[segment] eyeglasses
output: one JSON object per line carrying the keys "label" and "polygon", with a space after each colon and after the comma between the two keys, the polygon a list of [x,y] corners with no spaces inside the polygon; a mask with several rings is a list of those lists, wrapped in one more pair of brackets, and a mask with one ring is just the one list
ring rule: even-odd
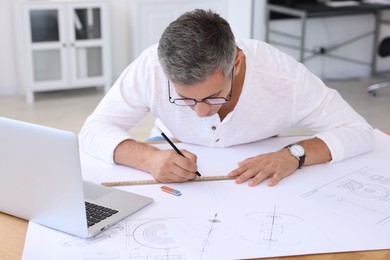
{"label": "eyeglasses", "polygon": [[190,98],[176,98],[172,99],[170,92],[170,83],[168,79],[168,84],[169,102],[179,106],[193,106],[200,102],[204,102],[210,105],[221,105],[226,103],[231,100],[232,92],[234,77],[234,67],[233,67],[231,75],[231,86],[230,91],[225,99],[225,97],[210,97],[199,100],[194,99]]}

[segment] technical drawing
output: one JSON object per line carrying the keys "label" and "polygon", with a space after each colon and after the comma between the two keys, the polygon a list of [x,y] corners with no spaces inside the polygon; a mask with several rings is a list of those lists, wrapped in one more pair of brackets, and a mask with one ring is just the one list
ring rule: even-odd
{"label": "technical drawing", "polygon": [[348,179],[340,184],[340,188],[341,187],[348,189],[351,193],[353,193],[358,196],[375,199],[386,200],[386,201],[390,200],[390,190],[374,184],[366,183],[359,182],[355,180]]}
{"label": "technical drawing", "polygon": [[273,246],[285,246],[294,245],[300,243],[300,241],[297,237],[293,235],[295,229],[299,228],[298,226],[302,223],[303,219],[297,216],[292,215],[278,212],[276,210],[276,205],[272,212],[255,212],[247,213],[245,216],[248,221],[254,222],[254,224],[251,224],[251,229],[246,231],[242,234],[242,238],[250,242],[268,245],[269,250]]}
{"label": "technical drawing", "polygon": [[61,240],[60,242],[62,245],[67,247],[72,246],[86,246],[100,242],[113,237],[119,234],[124,228],[121,224],[117,224],[102,232],[93,237],[85,239],[80,238],[73,236],[69,236],[71,237]]}
{"label": "technical drawing", "polygon": [[215,213],[214,217],[210,219],[204,220],[200,220],[193,223],[188,224],[184,231],[190,236],[201,238],[206,242],[212,239],[228,239],[236,234],[233,229],[223,224],[221,220],[217,219],[218,214]]}
{"label": "technical drawing", "polygon": [[[380,184],[386,185],[390,187],[390,177],[387,177],[380,175],[373,174],[368,176],[369,180],[373,182],[378,182]],[[363,172],[362,174],[364,174]]]}
{"label": "technical drawing", "polygon": [[[68,235],[60,241],[60,246],[67,247],[84,248],[84,257],[88,259],[118,259],[141,260],[147,260],[151,259],[156,260],[181,259],[186,259],[185,255],[176,244],[172,238],[168,233],[165,224],[166,219],[126,219],[118,224],[89,239],[83,239]],[[123,241],[121,244],[114,241]],[[113,241],[108,239],[117,239]]]}
{"label": "technical drawing", "polygon": [[191,259],[203,259],[205,256],[208,260],[208,254],[217,248],[220,248],[221,245],[228,244],[227,240],[233,240],[239,236],[238,232],[222,221],[219,217],[218,213],[214,213],[211,218],[196,218],[194,219],[190,218],[180,219],[178,223],[176,223],[176,230],[180,230],[180,234],[176,234],[184,241],[188,241],[191,245],[192,252]]}
{"label": "technical drawing", "polygon": [[168,234],[164,219],[153,219],[149,220],[136,220],[126,221],[126,248],[129,253],[129,260],[144,260],[151,259],[156,260],[179,259],[186,259],[185,254],[180,249],[172,237]]}
{"label": "technical drawing", "polygon": [[200,220],[196,222],[187,225],[184,231],[188,236],[193,237],[198,241],[198,249],[200,253],[199,259],[202,259],[204,253],[208,251],[209,247],[212,247],[213,241],[216,240],[223,240],[230,239],[237,235],[237,232],[222,223],[222,221],[217,218],[218,214],[216,212],[213,218],[205,220]]}
{"label": "technical drawing", "polygon": [[[192,254],[193,259],[213,259],[220,254],[219,250],[224,250],[226,245],[236,245],[243,248],[245,247],[250,248],[256,247],[258,250],[271,249],[277,246],[293,246],[302,242],[297,234],[301,234],[305,228],[303,218],[290,214],[283,213],[276,210],[276,205],[269,212],[265,211],[261,212],[246,212],[240,213],[234,216],[214,213],[212,218],[196,219],[186,219],[181,224],[180,230],[184,230],[181,238],[191,244]],[[227,251],[235,249],[232,248],[226,248]]]}
{"label": "technical drawing", "polygon": [[325,184],[300,196],[303,198],[309,199],[313,201],[359,217],[374,224],[381,225],[390,224],[390,174],[377,169],[363,168],[358,170]]}

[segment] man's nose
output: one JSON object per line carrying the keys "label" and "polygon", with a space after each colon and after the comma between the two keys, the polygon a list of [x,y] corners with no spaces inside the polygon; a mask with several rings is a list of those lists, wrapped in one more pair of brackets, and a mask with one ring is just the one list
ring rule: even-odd
{"label": "man's nose", "polygon": [[195,103],[194,110],[199,117],[203,117],[207,116],[210,110],[210,105],[204,102],[198,102],[196,105]]}

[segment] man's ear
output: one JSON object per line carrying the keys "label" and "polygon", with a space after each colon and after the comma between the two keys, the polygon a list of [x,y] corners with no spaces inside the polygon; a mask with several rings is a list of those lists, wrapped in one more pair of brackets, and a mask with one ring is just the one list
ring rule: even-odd
{"label": "man's ear", "polygon": [[238,75],[239,74],[242,67],[243,61],[244,63],[244,58],[245,56],[242,50],[238,49],[236,55],[234,66],[234,76]]}

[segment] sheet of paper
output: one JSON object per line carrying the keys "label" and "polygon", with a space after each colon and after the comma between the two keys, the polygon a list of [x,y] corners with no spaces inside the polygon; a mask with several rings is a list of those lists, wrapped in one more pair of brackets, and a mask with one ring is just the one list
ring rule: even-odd
{"label": "sheet of paper", "polygon": [[[233,180],[223,181],[176,183],[167,185],[180,191],[183,195],[175,196],[161,191],[160,184],[119,187],[121,189],[153,197],[153,203],[107,231],[109,233],[91,243],[86,240],[71,238],[67,235],[30,223],[24,250],[25,259],[33,259],[43,247],[54,260],[64,255],[76,259],[95,259],[99,257],[107,259],[142,259],[129,253],[135,250],[158,255],[155,259],[165,259],[160,249],[149,245],[154,241],[171,245],[162,250],[171,256],[177,254],[184,255],[189,259],[230,259],[280,256],[306,254],[381,249],[390,248],[390,159],[390,137],[376,130],[376,146],[373,152],[335,164],[326,164],[304,167],[289,177],[284,179],[276,187],[268,187],[265,182],[255,187],[248,187],[246,183],[237,186]],[[198,155],[199,170],[204,176],[225,175],[236,167],[238,162],[248,157],[276,150],[302,138],[274,138],[262,142],[221,149],[213,149],[187,144],[178,144],[179,149],[186,149]],[[151,175],[126,167],[109,165],[87,156],[83,155],[82,160],[84,178],[95,182],[143,179],[151,179]],[[139,234],[142,238],[134,239],[133,247],[128,247],[128,240]],[[169,149],[169,145],[158,145],[163,149]],[[74,245],[83,244],[81,248]],[[65,243],[60,241],[75,241]],[[64,246],[70,243],[74,246]]]}
{"label": "sheet of paper", "polygon": [[69,260],[70,259],[124,259],[138,260],[153,259],[187,259],[184,252],[180,249],[173,238],[168,236],[164,218],[141,219],[133,219],[127,218],[109,229],[90,239],[82,239],[41,226],[32,222],[29,223],[27,238],[25,244],[23,259]]}
{"label": "sheet of paper", "polygon": [[[336,174],[331,174],[334,179],[329,182],[321,183],[314,189],[308,189],[312,185],[300,186],[292,185],[292,189],[259,187],[263,191],[245,190],[239,192],[235,191],[225,195],[215,208],[209,207],[203,216],[189,217],[184,217],[174,221],[167,222],[168,230],[191,259],[213,259],[224,258],[235,259],[294,255],[333,252],[378,249],[390,248],[389,234],[390,230],[390,199],[389,194],[384,194],[384,189],[390,192],[390,172],[385,173],[374,169],[362,169],[345,175],[341,178]],[[373,181],[382,182],[376,189],[367,183],[362,187],[358,187],[357,182],[367,180],[363,177],[369,178]],[[213,187],[214,191],[226,189],[222,187]],[[324,175],[328,173],[324,172],[317,175]],[[370,175],[375,172],[381,175]]]}

